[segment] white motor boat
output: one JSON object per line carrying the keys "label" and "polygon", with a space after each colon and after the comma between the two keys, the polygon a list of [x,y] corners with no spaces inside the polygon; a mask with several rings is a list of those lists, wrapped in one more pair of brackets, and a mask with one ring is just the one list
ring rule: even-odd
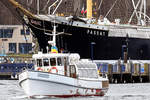
{"label": "white motor boat", "polygon": [[80,60],[80,58],[79,54],[59,53],[57,53],[56,42],[56,26],[54,26],[53,39],[53,41],[49,41],[50,44],[52,44],[52,52],[50,53],[44,53],[40,52],[37,54],[33,54],[33,58],[35,62],[34,66],[34,70],[24,70],[19,76],[19,84],[23,89],[28,96],[31,97],[41,96],[60,97],[64,97],[83,96],[102,96],[107,92],[109,84],[108,79],[99,76],[96,64],[94,62],[87,60]]}

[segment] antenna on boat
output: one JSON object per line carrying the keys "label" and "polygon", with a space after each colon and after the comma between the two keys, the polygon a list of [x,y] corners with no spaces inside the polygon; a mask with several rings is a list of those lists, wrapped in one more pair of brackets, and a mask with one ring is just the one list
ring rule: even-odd
{"label": "antenna on boat", "polygon": [[56,28],[57,27],[56,24],[56,19],[55,21],[56,17],[55,15],[54,23],[53,30],[52,34],[46,33],[44,34],[52,36],[52,41],[48,41],[48,45],[49,43],[52,47],[51,48],[51,52],[56,53],[58,53],[58,50],[56,46],[56,36],[59,35],[64,35],[62,34],[68,35],[72,35],[68,33],[63,32],[65,31],[57,33]]}
{"label": "antenna on boat", "polygon": [[56,21],[54,19],[54,23],[52,35],[52,41],[48,41],[48,45],[49,43],[52,47],[51,48],[51,52],[54,53],[58,53],[58,50],[56,46],[56,29],[57,25],[56,27]]}

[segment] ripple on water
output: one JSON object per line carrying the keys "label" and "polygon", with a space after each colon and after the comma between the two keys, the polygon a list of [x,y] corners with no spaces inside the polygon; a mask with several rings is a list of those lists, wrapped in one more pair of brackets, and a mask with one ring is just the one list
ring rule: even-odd
{"label": "ripple on water", "polygon": [[5,85],[7,84],[1,83],[0,84],[1,85]]}
{"label": "ripple on water", "polygon": [[103,97],[85,97],[69,98],[52,98],[42,97],[42,96],[36,99],[30,99],[25,95],[24,91],[20,88],[18,84],[18,79],[17,81],[7,80],[1,80],[0,83],[0,91],[3,91],[0,94],[0,100],[150,100],[149,97],[150,99],[150,83],[131,84],[110,84],[110,86],[107,94]]}

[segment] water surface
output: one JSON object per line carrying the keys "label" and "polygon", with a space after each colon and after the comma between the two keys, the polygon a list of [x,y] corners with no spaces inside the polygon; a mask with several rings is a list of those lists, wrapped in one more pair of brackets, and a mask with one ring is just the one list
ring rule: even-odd
{"label": "water surface", "polygon": [[18,81],[16,80],[0,80],[0,100],[149,100],[150,98],[150,83],[145,83],[129,84],[110,84],[109,90],[108,91],[106,95],[102,97],[82,97],[66,98],[53,98],[39,97],[36,99],[31,99],[26,96],[24,92],[18,84]]}

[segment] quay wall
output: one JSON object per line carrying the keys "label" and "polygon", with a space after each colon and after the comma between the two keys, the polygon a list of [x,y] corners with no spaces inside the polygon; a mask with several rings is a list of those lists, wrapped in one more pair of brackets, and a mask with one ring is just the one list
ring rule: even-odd
{"label": "quay wall", "polygon": [[111,84],[112,83],[135,83],[146,82],[150,82],[150,61],[138,60],[134,61],[130,60],[132,61],[128,61],[128,63],[122,63],[122,60],[120,64],[120,61],[112,61],[114,62],[107,61],[103,62],[105,61],[95,61],[96,65],[97,64],[99,75],[104,77],[108,77]]}

